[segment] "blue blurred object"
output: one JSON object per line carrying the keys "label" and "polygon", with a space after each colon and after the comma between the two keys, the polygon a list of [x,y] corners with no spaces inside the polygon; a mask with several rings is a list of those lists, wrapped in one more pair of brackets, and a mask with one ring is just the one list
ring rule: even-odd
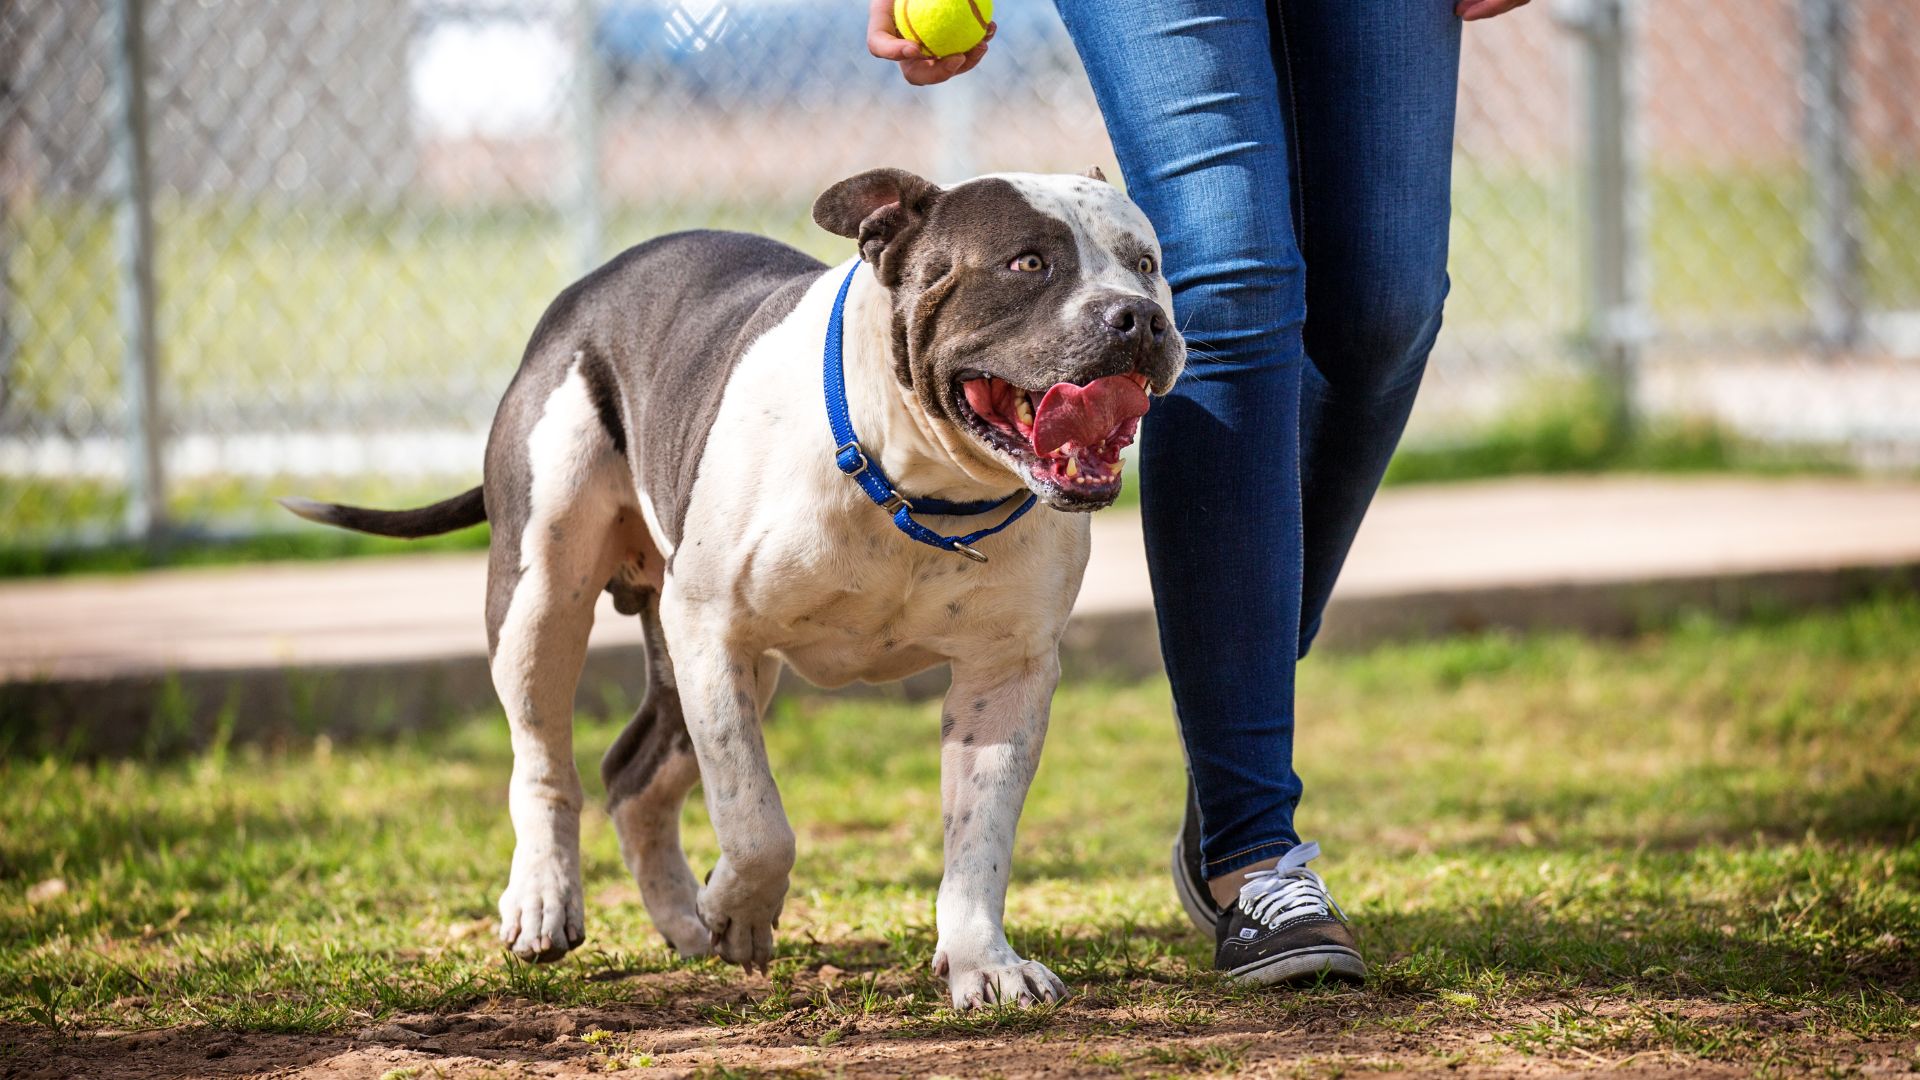
{"label": "blue blurred object", "polygon": [[[603,6],[595,31],[594,46],[617,86],[655,86],[675,89],[703,105],[810,101],[843,94],[913,93],[890,65],[874,61],[865,50],[866,12],[860,5],[805,0],[780,0],[743,4],[720,2],[709,5],[629,0]],[[991,77],[1003,85],[1024,83],[1073,65],[1071,47],[1051,3],[1007,3],[996,13],[999,30],[992,47]]]}

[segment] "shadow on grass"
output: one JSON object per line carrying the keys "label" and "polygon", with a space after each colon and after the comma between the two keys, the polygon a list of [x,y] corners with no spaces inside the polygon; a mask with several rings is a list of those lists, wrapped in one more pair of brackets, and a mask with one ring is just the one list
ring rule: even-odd
{"label": "shadow on grass", "polygon": [[[1509,826],[1526,825],[1533,833],[1564,845],[1627,846],[1638,849],[1691,850],[1707,845],[1739,844],[1757,839],[1796,840],[1813,835],[1832,841],[1903,845],[1920,838],[1920,780],[1871,774],[1821,786],[1756,789],[1751,769],[1741,766],[1693,765],[1638,790],[1610,782],[1557,781],[1551,792],[1517,793],[1472,804],[1445,802],[1437,812],[1448,819],[1492,819]],[[1647,826],[1589,825],[1582,819],[1600,815],[1630,816],[1636,813],[1661,820]],[[1500,836],[1467,842],[1476,849],[1491,850],[1516,846]]]}
{"label": "shadow on grass", "polygon": [[1628,916],[1570,915],[1531,902],[1506,902],[1464,911],[1428,909],[1366,914],[1361,922],[1362,943],[1376,967],[1373,989],[1386,993],[1423,993],[1534,981],[1566,988],[1614,991],[1627,987],[1660,997],[1752,998],[1851,997],[1863,993],[1890,993],[1909,999],[1920,993],[1920,961],[1892,935],[1850,947],[1828,928],[1801,934],[1747,905],[1676,902],[1670,914],[1655,924]]}

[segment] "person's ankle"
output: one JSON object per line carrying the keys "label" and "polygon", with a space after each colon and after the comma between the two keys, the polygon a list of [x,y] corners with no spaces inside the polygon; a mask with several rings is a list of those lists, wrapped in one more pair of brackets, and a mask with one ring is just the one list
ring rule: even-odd
{"label": "person's ankle", "polygon": [[1277,855],[1231,871],[1207,880],[1207,886],[1216,905],[1223,909],[1231,907],[1236,901],[1248,875],[1255,871],[1270,870],[1276,866],[1281,856]]}

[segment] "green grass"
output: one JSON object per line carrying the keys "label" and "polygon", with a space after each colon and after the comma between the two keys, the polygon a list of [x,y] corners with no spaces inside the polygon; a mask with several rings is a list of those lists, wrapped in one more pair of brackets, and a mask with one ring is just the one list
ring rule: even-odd
{"label": "green grass", "polygon": [[[224,745],[188,761],[80,764],[56,759],[0,761],[0,1001],[0,1061],[75,1049],[100,1028],[304,1033],[313,1039],[402,1016],[429,1030],[486,1018],[574,1016],[595,1037],[553,1044],[584,1068],[669,1058],[679,1067],[742,1068],[797,1044],[818,1055],[900,1053],[993,1038],[978,1070],[1021,1071],[1019,1053],[1051,1054],[1115,1074],[1228,1072],[1278,1061],[1308,1071],[1651,1059],[1790,1071],[1920,1057],[1920,599],[1901,597],[1824,615],[1731,627],[1701,620],[1627,643],[1487,636],[1315,658],[1302,669],[1299,759],[1308,787],[1300,825],[1328,850],[1320,865],[1360,928],[1373,979],[1364,992],[1246,993],[1219,983],[1174,901],[1163,868],[1182,783],[1164,684],[1066,686],[1022,826],[1008,918],[1015,945],[1051,964],[1078,993],[1059,1010],[952,1015],[927,967],[940,862],[936,704],[785,698],[766,730],[802,849],[771,978],[670,958],[648,926],[603,815],[589,812],[583,833],[590,942],[567,963],[537,969],[502,959],[488,925],[512,843],[503,801],[510,760],[502,721],[483,716],[443,737],[272,754]],[[618,725],[590,718],[578,727],[580,766],[597,801],[596,757]],[[699,806],[690,807],[688,841],[696,868],[710,866],[716,849]]]}
{"label": "green grass", "polygon": [[152,544],[124,541],[74,548],[0,547],[0,579],[87,573],[125,573],[165,567],[215,566],[245,563],[320,560],[383,555],[485,550],[491,536],[485,525],[469,530],[411,541],[314,528],[293,532],[268,532],[206,538],[190,534]]}
{"label": "green grass", "polygon": [[[373,506],[413,506],[438,501],[462,487],[460,480],[397,483],[377,476],[347,479],[288,478],[276,481],[230,479],[174,484],[170,508],[176,524],[159,541],[151,543],[121,539],[76,543],[51,543],[43,539],[0,543],[0,579],[80,573],[122,573],[156,568],[485,549],[490,535],[486,526],[414,541],[376,537],[313,525],[300,521],[271,501],[281,495],[319,496]],[[72,514],[74,505],[85,506],[80,518],[106,523],[121,521],[126,509],[123,492],[91,481],[56,485],[0,479],[0,506],[11,502],[23,513]]]}
{"label": "green grass", "polygon": [[1619,430],[1599,383],[1573,379],[1539,382],[1522,404],[1460,438],[1442,442],[1402,446],[1392,461],[1383,482],[1388,486],[1526,475],[1590,474],[1607,472],[1672,473],[1735,472],[1753,474],[1823,473],[1842,474],[1856,471],[1842,449],[1768,444],[1744,437],[1706,419],[1644,418],[1632,430]]}

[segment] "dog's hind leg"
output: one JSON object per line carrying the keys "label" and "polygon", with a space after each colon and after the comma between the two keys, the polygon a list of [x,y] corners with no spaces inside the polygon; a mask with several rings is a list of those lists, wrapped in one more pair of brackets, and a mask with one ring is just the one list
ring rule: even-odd
{"label": "dog's hind leg", "polygon": [[649,668],[645,698],[631,721],[603,758],[600,769],[608,791],[609,811],[617,830],[622,858],[638,884],[647,913],[670,947],[688,958],[711,952],[710,936],[699,916],[696,903],[699,885],[681,849],[680,824],[685,798],[699,777],[698,765],[686,727],[665,637],[658,618],[658,593],[645,594],[639,615],[642,621]]}
{"label": "dog's hind leg", "polygon": [[585,940],[578,829],[583,796],[572,748],[572,708],[598,595],[624,557],[625,520],[634,517],[627,470],[596,408],[593,392],[575,364],[558,384],[542,394],[509,392],[489,448],[486,506],[495,525],[489,563],[488,623],[493,681],[508,718],[514,761],[508,796],[516,842],[509,884],[500,898],[501,938],[518,958],[531,961],[556,960]]}

